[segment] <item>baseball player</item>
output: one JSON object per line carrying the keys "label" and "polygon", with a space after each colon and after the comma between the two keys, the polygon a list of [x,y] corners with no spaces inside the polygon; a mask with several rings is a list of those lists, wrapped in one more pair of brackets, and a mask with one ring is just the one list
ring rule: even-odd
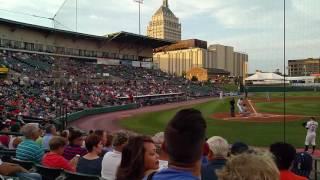
{"label": "baseball player", "polygon": [[239,113],[242,113],[243,111],[242,104],[243,106],[243,98],[239,98],[241,99],[238,99],[237,104],[238,110],[239,108]]}
{"label": "baseball player", "polygon": [[306,123],[305,128],[307,129],[307,133],[305,143],[305,151],[308,151],[309,145],[311,144],[313,149],[312,152],[313,153],[314,153],[316,145],[316,131],[318,127],[318,122],[316,122],[314,117],[311,117],[309,121]]}

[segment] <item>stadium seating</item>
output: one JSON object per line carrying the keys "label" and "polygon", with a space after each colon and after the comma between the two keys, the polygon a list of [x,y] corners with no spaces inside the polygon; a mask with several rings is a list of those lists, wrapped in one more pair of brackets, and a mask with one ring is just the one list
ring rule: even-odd
{"label": "stadium seating", "polygon": [[13,163],[18,164],[24,168],[28,170],[30,170],[32,167],[33,169],[34,163],[30,161],[21,160],[13,157],[11,159],[12,164]]}
{"label": "stadium seating", "polygon": [[85,174],[72,172],[68,171],[64,171],[65,180],[77,180],[81,179],[92,180],[99,180],[100,178],[100,177],[92,175]]}
{"label": "stadium seating", "polygon": [[54,180],[58,177],[60,176],[63,171],[62,169],[52,168],[46,167],[42,165],[36,164],[35,167],[36,168],[36,172],[40,174],[41,175],[43,180]]}

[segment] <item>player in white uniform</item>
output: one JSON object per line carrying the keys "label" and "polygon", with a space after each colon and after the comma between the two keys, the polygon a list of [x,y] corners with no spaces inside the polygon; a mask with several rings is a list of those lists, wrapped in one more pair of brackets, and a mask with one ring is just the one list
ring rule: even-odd
{"label": "player in white uniform", "polygon": [[316,122],[314,117],[311,117],[309,121],[307,123],[305,127],[307,129],[307,133],[305,143],[305,151],[308,151],[309,145],[311,144],[313,149],[312,152],[313,153],[314,153],[316,145],[316,131],[318,127],[318,122]]}
{"label": "player in white uniform", "polygon": [[243,106],[242,108],[243,102],[243,98],[239,98],[241,99],[238,99],[237,104],[237,106],[240,114],[241,113],[243,112]]}

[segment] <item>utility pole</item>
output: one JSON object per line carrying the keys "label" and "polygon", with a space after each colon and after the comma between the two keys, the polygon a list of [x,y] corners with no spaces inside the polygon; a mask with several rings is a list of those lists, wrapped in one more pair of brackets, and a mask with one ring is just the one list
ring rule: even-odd
{"label": "utility pole", "polygon": [[143,4],[143,0],[133,0],[138,3],[139,11],[139,18],[138,16],[139,21],[138,26],[139,24],[139,35],[141,35],[141,16],[140,18],[141,14],[141,4]]}

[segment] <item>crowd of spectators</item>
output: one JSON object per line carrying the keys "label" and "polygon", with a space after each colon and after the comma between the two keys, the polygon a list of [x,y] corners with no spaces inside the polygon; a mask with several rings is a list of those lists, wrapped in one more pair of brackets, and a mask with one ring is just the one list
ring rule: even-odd
{"label": "crowd of spectators", "polygon": [[74,112],[94,107],[122,105],[134,102],[141,105],[150,105],[150,98],[140,98],[140,96],[178,93],[179,95],[171,96],[171,101],[179,100],[197,96],[212,96],[218,94],[218,89],[205,85],[189,81],[183,78],[170,75],[159,70],[123,65],[114,66],[97,64],[95,60],[88,60],[37,54],[31,54],[19,52],[14,52],[2,50],[0,53],[0,64],[3,64],[10,68],[10,73],[6,79],[0,79],[0,113],[3,120],[7,119],[6,115],[14,116],[16,118],[25,116],[46,119],[53,119],[60,115],[59,109],[62,105],[68,112]]}
{"label": "crowd of spectators", "polygon": [[[66,171],[92,175],[109,180],[199,180],[272,180],[304,180],[309,179],[312,168],[312,161],[308,161],[306,157],[311,157],[307,152],[297,153],[295,148],[291,145],[283,142],[277,142],[264,149],[251,147],[241,141],[231,144],[224,138],[219,136],[213,136],[206,140],[206,123],[200,111],[193,109],[183,109],[178,112],[168,123],[163,132],[156,133],[153,137],[122,131],[114,132],[112,135],[106,131],[98,130],[86,132],[71,128],[67,130],[57,132],[52,124],[42,127],[35,123],[26,124],[21,129],[23,140],[16,146],[16,159],[31,161],[37,164],[41,164],[49,168],[60,168]],[[11,174],[32,179],[41,179],[40,174],[31,173],[16,164],[16,170]],[[8,163],[0,161],[0,174],[9,175],[3,172],[2,167],[6,167]],[[48,141],[49,150],[44,147],[48,144],[44,141]],[[63,132],[68,132],[66,137]],[[109,144],[113,144],[110,149]]]}

